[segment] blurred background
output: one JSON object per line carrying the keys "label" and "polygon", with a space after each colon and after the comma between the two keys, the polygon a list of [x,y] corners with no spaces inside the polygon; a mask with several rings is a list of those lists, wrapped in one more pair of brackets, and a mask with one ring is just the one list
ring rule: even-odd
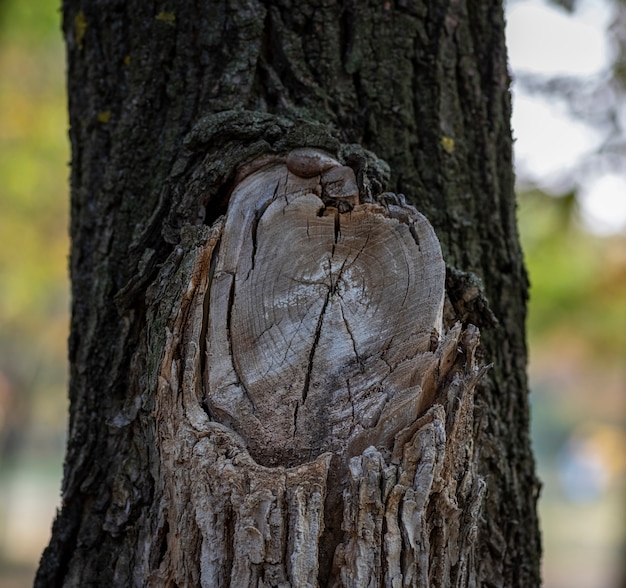
{"label": "blurred background", "polygon": [[[626,0],[508,0],[507,9],[509,54],[514,80],[514,117],[520,229],[532,285],[529,324],[532,432],[539,473],[544,485],[540,506],[544,545],[544,583],[546,588],[626,588],[626,72]],[[64,83],[64,52],[58,4],[47,0],[0,0],[0,421],[0,588],[31,586],[40,552],[48,542],[51,522],[58,505],[66,427],[66,347],[69,301],[67,272],[69,151]]]}
{"label": "blurred background", "polygon": [[528,328],[533,443],[543,490],[539,507],[544,546],[544,584],[546,588],[626,588],[626,189],[626,0],[509,0],[507,7],[507,39],[513,76],[513,120],[520,232],[531,283]]}

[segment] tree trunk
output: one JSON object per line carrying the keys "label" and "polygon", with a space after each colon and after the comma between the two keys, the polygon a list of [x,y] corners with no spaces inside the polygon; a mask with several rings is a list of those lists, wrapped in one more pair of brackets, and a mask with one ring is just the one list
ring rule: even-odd
{"label": "tree trunk", "polygon": [[526,282],[515,226],[508,83],[502,8],[498,1],[439,1],[383,3],[258,1],[147,3],[105,0],[87,5],[66,0],[63,9],[67,44],[72,152],[72,321],[70,343],[70,428],[61,508],[37,575],[37,586],[539,586],[540,547],[535,508],[538,490],[529,444],[524,330]]}

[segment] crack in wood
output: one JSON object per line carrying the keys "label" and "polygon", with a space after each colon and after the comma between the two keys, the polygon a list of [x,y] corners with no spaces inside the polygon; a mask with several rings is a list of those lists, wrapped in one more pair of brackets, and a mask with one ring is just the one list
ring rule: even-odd
{"label": "crack in wood", "polygon": [[246,281],[250,276],[251,272],[255,269],[255,264],[257,249],[257,237],[258,223],[265,209],[269,204],[269,201],[264,207],[256,211],[253,218],[250,231],[252,243],[251,262],[246,278]]}
{"label": "crack in wood", "polygon": [[409,228],[410,232],[419,250],[421,251],[419,235],[418,235],[414,225],[410,223]]}
{"label": "crack in wood", "polygon": [[357,362],[359,365],[362,372],[364,367],[358,352],[355,339],[344,312],[343,306],[340,303],[340,309],[343,321],[352,343],[352,345]]}
{"label": "crack in wood", "polygon": [[321,334],[324,316],[328,305],[332,295],[332,280],[331,282],[331,286],[325,298],[316,326],[312,345],[308,355],[308,362],[304,380],[304,384],[302,392],[302,405],[306,402],[309,391],[311,375],[313,368],[313,362]]}
{"label": "crack in wood", "polygon": [[[237,354],[233,352],[232,321],[232,315],[235,298],[235,290],[236,280],[234,274],[231,279],[228,295],[228,300],[226,306],[226,337],[229,353],[229,357],[232,362],[233,372],[236,379],[235,384],[236,385],[241,387],[245,393],[246,388],[239,368],[237,364]],[[247,394],[250,403],[254,411],[256,410],[253,399]]]}

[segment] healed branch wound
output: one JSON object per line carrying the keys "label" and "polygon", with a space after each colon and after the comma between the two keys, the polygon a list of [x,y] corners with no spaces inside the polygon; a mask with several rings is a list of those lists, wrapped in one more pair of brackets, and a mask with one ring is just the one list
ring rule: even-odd
{"label": "healed branch wound", "polygon": [[438,240],[428,221],[419,212],[386,194],[384,203],[361,202],[354,172],[323,151],[307,148],[292,150],[286,157],[257,160],[241,171],[231,194],[210,288],[205,383],[207,404],[212,414],[244,438],[253,457],[264,465],[291,465],[311,460],[326,451],[351,454],[370,445],[392,446],[395,435],[414,422],[433,397],[426,380],[441,358],[436,350],[442,333],[445,269]]}
{"label": "healed branch wound", "polygon": [[477,366],[478,329],[470,325],[443,330],[444,265],[437,237],[427,220],[400,197],[388,192],[373,198],[364,179],[325,152],[307,148],[257,159],[238,171],[225,215],[208,226],[189,226],[148,293],[151,341],[165,340],[163,347],[151,346],[158,369],[154,411],[160,458],[156,495],[161,498],[155,541],[148,541],[149,586],[289,586],[370,588],[374,586],[423,586],[431,588],[468,588],[477,559],[474,540],[486,486],[477,471],[478,451],[473,442],[473,394],[486,368]]}

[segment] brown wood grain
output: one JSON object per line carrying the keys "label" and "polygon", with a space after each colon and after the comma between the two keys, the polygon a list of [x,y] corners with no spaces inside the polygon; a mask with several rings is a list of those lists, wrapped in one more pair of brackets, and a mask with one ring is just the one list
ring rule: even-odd
{"label": "brown wood grain", "polygon": [[[367,430],[376,428],[396,397],[412,387],[412,408],[395,426],[400,428],[416,415],[422,400],[421,387],[414,382],[416,367],[442,334],[445,269],[438,241],[428,221],[414,209],[405,206],[405,221],[392,218],[387,207],[372,203],[359,203],[354,171],[318,150],[301,149],[287,157],[286,163],[274,163],[253,171],[236,186],[232,193],[211,283],[207,339],[207,397],[209,406],[248,441],[253,455],[264,464],[290,464],[312,459],[324,451],[344,449],[355,436],[367,436]],[[337,204],[345,198],[351,200],[344,213]]]}

